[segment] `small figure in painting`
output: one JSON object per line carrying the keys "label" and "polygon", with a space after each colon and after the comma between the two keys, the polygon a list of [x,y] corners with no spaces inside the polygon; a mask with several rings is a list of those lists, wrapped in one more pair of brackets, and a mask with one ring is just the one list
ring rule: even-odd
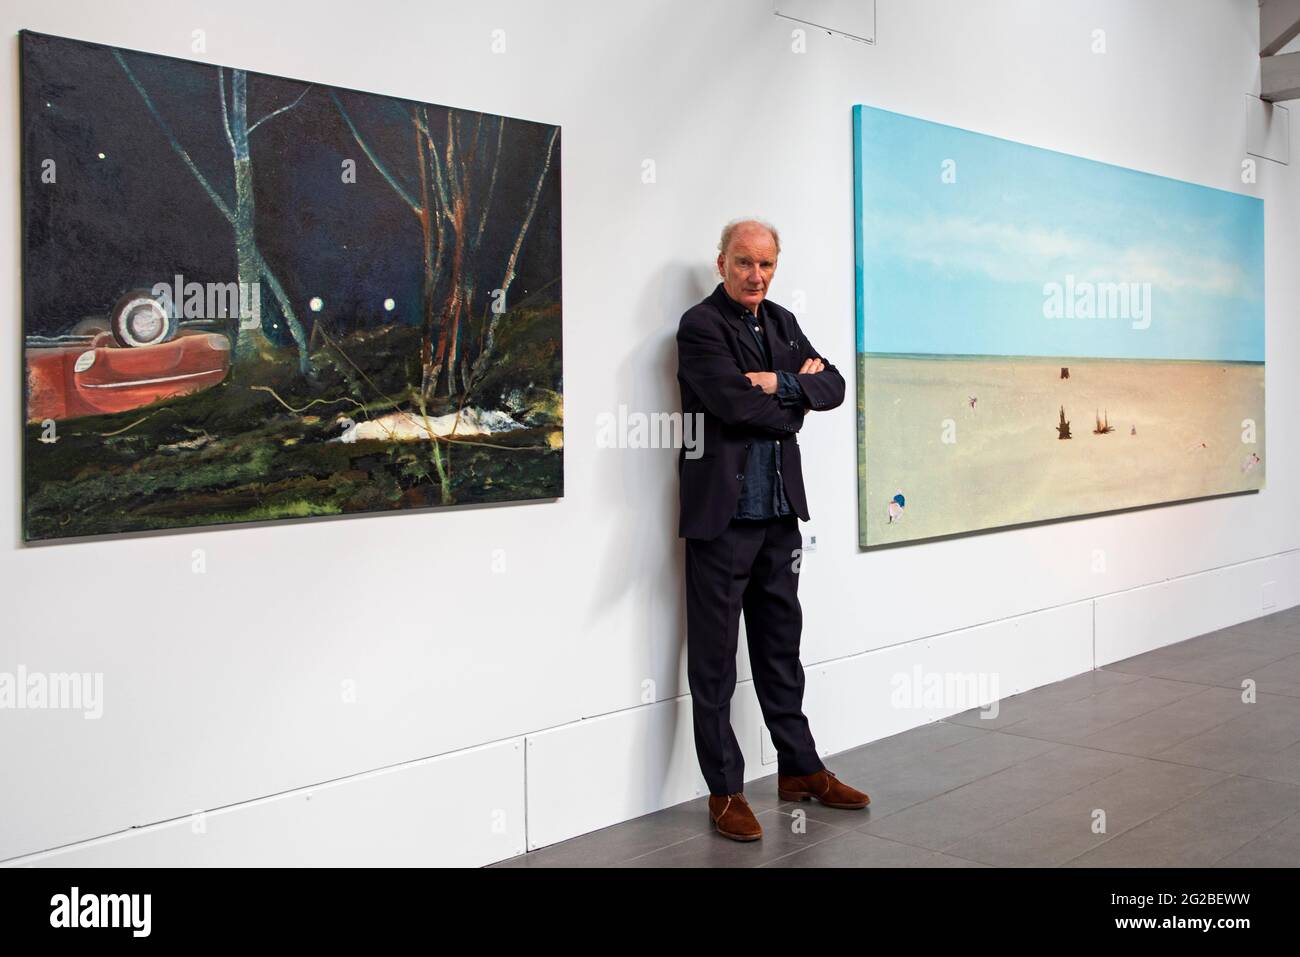
{"label": "small figure in painting", "polygon": [[888,524],[893,524],[901,520],[901,516],[905,505],[905,498],[899,489],[894,497],[888,502]]}
{"label": "small figure in painting", "polygon": [[1252,452],[1242,464],[1241,470],[1244,474],[1253,470],[1261,461],[1260,457],[1256,453]]}

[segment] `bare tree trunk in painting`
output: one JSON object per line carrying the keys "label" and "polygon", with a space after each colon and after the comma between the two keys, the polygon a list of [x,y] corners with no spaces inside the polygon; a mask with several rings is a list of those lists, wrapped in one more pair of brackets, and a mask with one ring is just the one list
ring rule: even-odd
{"label": "bare tree trunk in painting", "polygon": [[[164,119],[147,91],[118,51],[112,53],[167,139],[172,149],[182,160],[221,214],[230,224],[235,234],[238,279],[242,290],[256,288],[242,284],[264,280],[274,296],[297,347],[299,371],[305,375],[311,370],[305,334],[282,286],[258,249],[255,238],[251,156],[248,147],[248,135],[264,121],[295,106],[306,95],[307,89],[292,103],[271,113],[251,126],[247,124],[247,87],[245,71],[232,71],[232,82],[235,119],[232,124],[226,105],[223,70],[217,68],[223,120],[235,165],[236,200],[234,209],[225,201],[199,169]],[[256,355],[266,340],[259,324],[256,330],[239,330],[234,358],[237,365]],[[241,293],[241,326],[248,300]],[[238,141],[235,135],[236,127],[241,131]]]}

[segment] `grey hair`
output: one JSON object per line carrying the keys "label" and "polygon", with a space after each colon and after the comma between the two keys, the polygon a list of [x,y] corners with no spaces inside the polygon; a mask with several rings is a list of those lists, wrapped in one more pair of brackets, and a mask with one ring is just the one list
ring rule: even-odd
{"label": "grey hair", "polygon": [[776,253],[780,254],[780,241],[777,229],[768,222],[750,218],[735,219],[725,225],[722,230],[718,247],[720,253],[724,254],[728,248],[735,232],[741,225],[757,225],[770,233],[776,247]]}

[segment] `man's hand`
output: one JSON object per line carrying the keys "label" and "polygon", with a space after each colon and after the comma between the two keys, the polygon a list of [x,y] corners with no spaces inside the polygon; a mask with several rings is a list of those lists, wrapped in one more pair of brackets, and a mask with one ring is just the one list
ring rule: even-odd
{"label": "man's hand", "polygon": [[[773,394],[779,389],[779,380],[774,372],[746,372],[745,374],[754,386],[760,386],[765,393]],[[811,357],[802,364],[798,374],[815,374],[824,371],[825,365],[821,359],[816,357]]]}

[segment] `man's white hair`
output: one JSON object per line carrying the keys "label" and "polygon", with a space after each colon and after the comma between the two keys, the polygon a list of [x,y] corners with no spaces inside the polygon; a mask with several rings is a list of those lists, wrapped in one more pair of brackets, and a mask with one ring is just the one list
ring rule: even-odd
{"label": "man's white hair", "polygon": [[718,246],[719,252],[725,254],[737,229],[742,226],[751,225],[760,227],[770,233],[776,247],[776,253],[780,254],[780,241],[777,229],[768,222],[751,218],[743,218],[734,220],[725,225],[722,230]]}

